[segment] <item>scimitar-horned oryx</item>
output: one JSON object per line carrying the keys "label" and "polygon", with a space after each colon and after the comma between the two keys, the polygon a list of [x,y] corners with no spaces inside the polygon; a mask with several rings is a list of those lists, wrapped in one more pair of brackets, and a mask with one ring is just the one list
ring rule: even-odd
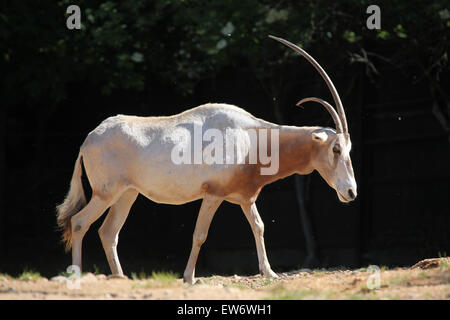
{"label": "scimitar-horned oryx", "polygon": [[[304,56],[318,71],[330,89],[338,112],[327,102],[318,98],[307,98],[300,101],[296,105],[309,101],[318,102],[329,112],[334,121],[336,129],[317,127],[299,127],[274,124],[257,118],[240,108],[225,104],[205,104],[173,116],[143,117],[120,115],[108,118],[89,134],[82,145],[75,165],[69,191],[63,203],[57,207],[57,222],[63,233],[63,239],[67,250],[72,249],[72,263],[81,269],[82,259],[82,240],[89,227],[109,208],[109,212],[98,232],[113,276],[124,277],[117,253],[118,235],[139,193],[155,202],[178,205],[203,198],[193,236],[192,248],[184,274],[185,283],[194,283],[195,267],[200,248],[206,239],[211,221],[223,200],[240,205],[252,229],[256,244],[260,271],[264,276],[277,277],[271,268],[267,258],[263,236],[264,225],[258,212],[255,202],[262,188],[267,184],[296,173],[305,175],[317,170],[330,186],[335,189],[340,202],[348,202],[356,199],[357,189],[350,156],[351,143],[343,106],[333,83],[319,64],[302,49],[283,39],[269,36]],[[242,161],[230,161],[228,152],[215,148],[213,157],[216,161],[205,162],[201,155],[208,147],[193,152],[194,163],[190,163],[191,139],[197,135],[202,139],[222,146],[221,136],[231,137],[234,143],[232,153]],[[249,163],[250,151],[256,149],[266,152],[271,149],[272,160],[280,161],[265,173],[268,157]],[[87,205],[81,181],[82,162],[92,190],[92,196]],[[181,149],[188,155],[186,163],[175,159]],[[264,141],[262,132],[271,137],[270,141]],[[254,139],[259,130],[259,139]]]}

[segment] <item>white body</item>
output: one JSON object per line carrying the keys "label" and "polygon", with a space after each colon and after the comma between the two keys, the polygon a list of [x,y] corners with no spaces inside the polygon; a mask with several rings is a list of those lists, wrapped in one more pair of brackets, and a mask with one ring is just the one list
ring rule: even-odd
{"label": "white body", "polygon": [[[245,158],[251,145],[245,129],[264,128],[274,128],[278,126],[256,118],[242,109],[227,104],[207,104],[184,112],[176,116],[162,117],[139,117],[120,115],[106,119],[94,130],[90,133],[81,147],[85,169],[92,187],[96,189],[110,190],[114,193],[118,193],[120,188],[132,188],[156,203],[182,204],[202,198],[205,192],[205,183],[227,185],[230,180],[234,178],[237,167],[234,163],[226,164],[225,158],[222,164],[175,164],[171,158],[173,149],[180,144],[180,139],[186,143],[192,142],[194,135],[194,125],[203,129],[202,133],[209,129],[215,129],[224,132],[233,132],[236,143],[236,151],[244,154],[238,156]],[[229,194],[223,199],[235,202],[246,201],[235,194]],[[192,159],[195,151],[192,150]]]}
{"label": "white body", "polygon": [[[69,192],[63,204],[58,207],[58,223],[64,230],[64,239],[68,248],[72,247],[73,264],[81,267],[81,254],[82,240],[90,225],[109,208],[109,212],[99,232],[113,276],[123,276],[117,253],[118,235],[139,192],[157,203],[182,204],[199,199],[203,199],[194,233],[192,249],[184,275],[185,282],[193,283],[196,263],[200,247],[206,239],[210,223],[218,207],[224,200],[240,205],[253,230],[257,248],[260,272],[265,275],[275,277],[267,258],[263,239],[264,225],[254,204],[264,185],[294,173],[307,174],[316,169],[337,192],[341,201],[349,201],[343,195],[349,187],[356,189],[348,153],[350,149],[349,141],[329,128],[281,126],[256,118],[239,107],[223,104],[207,104],[170,117],[140,117],[119,115],[105,120],[89,134],[82,146],[76,162]],[[225,133],[231,131],[237,157],[245,160],[237,163],[225,161],[228,155],[224,152],[222,164],[206,164],[201,161],[193,164],[174,164],[173,159],[173,150],[182,143],[191,143],[192,159],[196,158],[192,141],[195,135],[201,135],[210,129]],[[270,148],[272,155],[278,151],[280,168],[272,175],[261,175],[262,162],[249,163],[249,152],[254,147],[265,152]],[[278,150],[274,150],[275,143],[272,139],[265,144],[254,146],[257,142],[249,138],[250,130],[270,131],[271,138],[276,133]],[[81,180],[81,158],[84,162],[86,174],[92,188],[92,197],[86,206]],[[330,149],[338,142],[344,151],[339,158]],[[203,130],[196,133],[196,127]]]}

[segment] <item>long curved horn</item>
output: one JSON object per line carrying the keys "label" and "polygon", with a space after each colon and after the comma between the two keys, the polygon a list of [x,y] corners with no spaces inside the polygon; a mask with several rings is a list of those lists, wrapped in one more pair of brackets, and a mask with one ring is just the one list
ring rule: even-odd
{"label": "long curved horn", "polygon": [[309,101],[313,101],[322,104],[328,111],[332,117],[334,121],[336,128],[336,133],[343,133],[343,128],[339,116],[334,108],[327,102],[319,98],[313,97],[309,97],[311,98],[305,98],[299,101],[296,105],[299,106],[304,103]]}
{"label": "long curved horn", "polygon": [[269,37],[283,44],[304,56],[315,68],[320,74],[325,81],[332,95],[337,108],[337,112],[340,117],[342,125],[343,131],[344,133],[348,133],[348,128],[345,114],[342,103],[340,99],[339,95],[334,85],[331,80],[327,74],[319,64],[306,52],[302,49],[288,41],[271,35]]}

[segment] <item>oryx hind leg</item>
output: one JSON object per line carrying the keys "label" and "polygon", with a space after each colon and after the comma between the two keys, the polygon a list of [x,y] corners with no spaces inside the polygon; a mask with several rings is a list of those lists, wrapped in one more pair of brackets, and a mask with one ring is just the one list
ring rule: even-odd
{"label": "oryx hind leg", "polygon": [[82,241],[84,236],[92,223],[96,221],[105,211],[113,202],[113,200],[107,200],[106,198],[102,198],[94,194],[91,199],[85,207],[71,218],[72,246],[72,264],[78,266],[81,272],[82,266]]}
{"label": "oryx hind leg", "polygon": [[111,270],[112,276],[123,277],[123,273],[117,253],[117,249],[119,233],[127,218],[130,210],[137,197],[138,193],[135,189],[130,189],[125,192],[122,195],[111,207],[102,225],[98,230],[105,253]]}

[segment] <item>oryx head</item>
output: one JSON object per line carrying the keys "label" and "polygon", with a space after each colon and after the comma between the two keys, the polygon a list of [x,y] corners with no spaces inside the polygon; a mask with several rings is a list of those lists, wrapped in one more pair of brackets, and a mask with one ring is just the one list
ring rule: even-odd
{"label": "oryx head", "polygon": [[325,81],[332,95],[337,108],[337,112],[330,104],[323,100],[318,98],[306,98],[301,100],[296,104],[298,106],[305,102],[310,101],[318,102],[327,109],[334,121],[336,127],[336,131],[328,128],[319,129],[312,132],[312,141],[318,145],[317,152],[313,157],[312,162],[313,167],[317,170],[330,186],[335,189],[341,202],[348,202],[354,200],[357,195],[357,187],[355,179],[350,156],[351,142],[345,114],[342,103],[337,91],[329,77],[320,65],[307,53],[297,46],[283,39],[272,36],[268,37],[278,41],[304,56],[315,68],[320,74]]}

